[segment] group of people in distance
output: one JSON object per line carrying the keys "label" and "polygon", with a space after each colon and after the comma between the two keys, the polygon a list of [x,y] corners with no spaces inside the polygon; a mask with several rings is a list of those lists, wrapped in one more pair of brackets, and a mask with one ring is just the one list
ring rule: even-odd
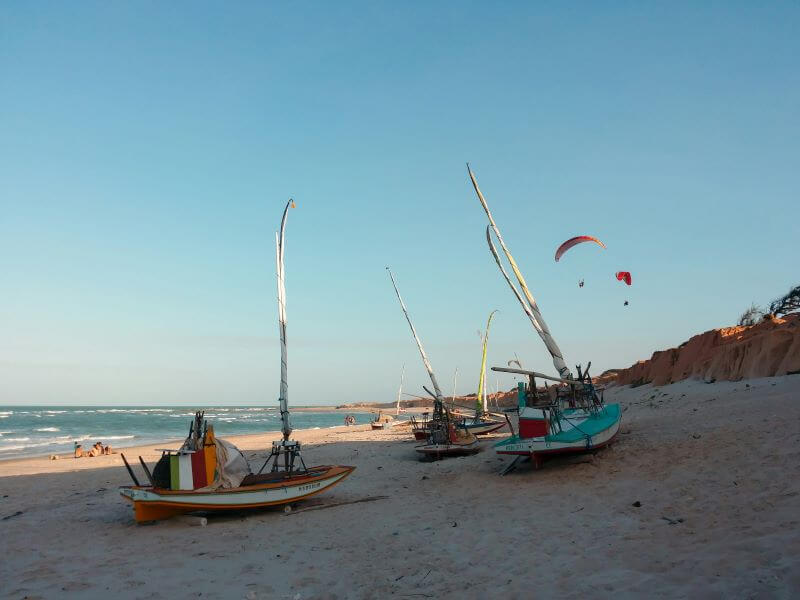
{"label": "group of people in distance", "polygon": [[88,457],[92,457],[102,455],[109,455],[113,453],[111,446],[103,446],[102,442],[97,442],[88,450],[84,450],[81,444],[75,442],[74,455],[75,458]]}

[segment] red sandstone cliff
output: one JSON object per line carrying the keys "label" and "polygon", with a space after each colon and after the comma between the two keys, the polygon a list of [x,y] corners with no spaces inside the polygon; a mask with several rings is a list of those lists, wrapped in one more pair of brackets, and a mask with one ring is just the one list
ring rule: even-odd
{"label": "red sandstone cliff", "polygon": [[794,314],[781,318],[768,319],[752,326],[740,326],[711,330],[693,337],[679,347],[655,352],[649,360],[641,361],[626,369],[618,369],[614,383],[619,385],[652,383],[656,385],[663,385],[690,378],[707,380],[738,380],[748,378],[782,375],[800,371],[800,314]]}

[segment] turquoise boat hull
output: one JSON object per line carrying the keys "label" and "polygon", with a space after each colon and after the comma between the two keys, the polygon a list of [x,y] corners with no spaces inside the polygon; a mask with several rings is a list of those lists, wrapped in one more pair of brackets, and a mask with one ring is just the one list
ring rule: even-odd
{"label": "turquoise boat hull", "polygon": [[[498,454],[529,456],[536,459],[541,459],[548,455],[564,453],[591,451],[602,447],[612,442],[618,433],[621,421],[621,412],[619,404],[609,404],[594,412],[586,411],[582,409],[565,409],[560,418],[560,430],[543,435],[531,437],[522,437],[518,434],[494,444],[494,448]],[[523,419],[524,411],[519,418]],[[521,409],[531,411],[537,409]]]}

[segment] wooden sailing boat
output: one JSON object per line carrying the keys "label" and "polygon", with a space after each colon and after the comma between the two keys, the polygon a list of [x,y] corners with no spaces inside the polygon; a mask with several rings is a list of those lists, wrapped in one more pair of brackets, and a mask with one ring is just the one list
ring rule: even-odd
{"label": "wooden sailing boat", "polygon": [[473,454],[481,450],[477,438],[465,428],[446,406],[435,375],[400,294],[392,273],[387,266],[388,272],[400,304],[410,328],[433,386],[434,392],[424,388],[434,399],[434,407],[432,416],[424,430],[426,435],[425,444],[416,447],[415,450],[426,457],[435,458]]}
{"label": "wooden sailing boat", "polygon": [[[410,423],[412,427],[412,432],[416,441],[423,441],[427,440],[429,434],[430,418],[430,411],[425,411],[419,416],[412,415],[410,418]],[[449,407],[452,413],[455,411],[455,401],[457,385],[458,367],[456,367],[454,372],[453,385],[453,392],[450,399]],[[419,399],[427,400],[427,398],[419,396],[413,396]]]}
{"label": "wooden sailing boat", "polygon": [[384,416],[380,410],[375,419],[370,422],[371,426],[371,429],[376,430],[388,429],[393,426],[393,422],[392,417],[388,415]]}
{"label": "wooden sailing boat", "polygon": [[[602,396],[598,396],[588,372],[590,364],[579,376],[577,380],[567,380],[520,369],[492,368],[495,370],[527,375],[530,383],[518,382],[519,432],[496,444],[495,449],[498,454],[530,458],[538,469],[545,458],[559,454],[590,451],[604,447],[613,441],[618,433],[621,420],[621,412],[618,404],[603,404]],[[560,383],[561,387],[553,387],[551,393],[538,391],[535,377]],[[513,462],[506,471],[514,467]]]}
{"label": "wooden sailing boat", "polygon": [[[467,164],[469,176],[479,200],[489,220],[486,230],[488,246],[503,276],[550,353],[559,376],[555,377],[521,369],[493,367],[493,371],[521,374],[529,377],[529,384],[520,383],[518,395],[519,432],[494,445],[499,454],[515,455],[514,462],[505,469],[504,473],[512,469],[520,457],[530,458],[536,467],[540,467],[544,458],[557,453],[590,451],[609,444],[618,433],[621,420],[621,412],[618,404],[606,405],[595,389],[588,371],[577,367],[578,377],[574,378],[547,326],[521,272],[504,242],[474,175]],[[521,292],[514,284],[506,272],[492,239],[492,231],[498,240],[519,284]],[[553,393],[542,396],[537,392],[535,376],[560,383],[562,387],[553,389]]]}
{"label": "wooden sailing boat", "polygon": [[427,440],[429,435],[431,422],[430,417],[430,411],[425,411],[419,415],[413,415],[410,417],[410,421],[412,428],[412,433],[416,441],[423,441]]}
{"label": "wooden sailing boat", "polygon": [[[241,455],[247,475],[234,478],[226,477],[227,459],[231,454],[236,460],[235,447],[211,436],[199,434],[202,415],[197,419],[189,438],[182,449],[177,451],[166,451],[152,475],[140,456],[140,460],[150,482],[148,486],[141,486],[126,460],[126,466],[136,485],[120,487],[121,496],[133,504],[136,521],[141,522],[162,519],[182,513],[198,511],[218,511],[291,504],[322,492],[336,485],[352,473],[355,466],[327,466],[306,467],[302,457],[300,443],[290,439],[292,431],[288,406],[287,350],[286,329],[286,299],[284,269],[285,227],[289,208],[295,204],[290,199],[285,208],[281,221],[280,232],[276,234],[276,254],[279,324],[281,351],[281,377],[279,399],[283,439],[273,442],[270,455],[256,474],[250,473],[246,459]],[[168,464],[174,464],[177,477],[156,478],[165,457]],[[261,473],[271,461],[271,470],[266,473]],[[225,482],[236,482],[230,487],[224,487]],[[195,467],[202,463],[203,468]]]}
{"label": "wooden sailing boat", "polygon": [[495,310],[490,313],[487,323],[487,328],[483,335],[481,367],[476,405],[475,415],[473,419],[464,421],[466,429],[475,435],[485,435],[496,431],[500,429],[505,425],[505,421],[495,419],[491,418],[488,408],[486,396],[487,379],[486,378],[486,365],[488,338],[492,320],[494,315],[497,311]]}

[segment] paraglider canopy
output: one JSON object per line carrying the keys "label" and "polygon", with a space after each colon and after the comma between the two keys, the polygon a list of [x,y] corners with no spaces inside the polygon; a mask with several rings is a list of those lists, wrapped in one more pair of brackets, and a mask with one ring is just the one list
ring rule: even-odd
{"label": "paraglider canopy", "polygon": [[562,255],[571,248],[583,242],[593,242],[604,248],[606,248],[605,244],[598,239],[592,236],[582,235],[570,239],[561,244],[556,251],[555,256],[555,261],[558,262]]}
{"label": "paraglider canopy", "polygon": [[621,271],[616,273],[616,277],[618,281],[624,281],[629,287],[632,283],[632,278],[630,272]]}

